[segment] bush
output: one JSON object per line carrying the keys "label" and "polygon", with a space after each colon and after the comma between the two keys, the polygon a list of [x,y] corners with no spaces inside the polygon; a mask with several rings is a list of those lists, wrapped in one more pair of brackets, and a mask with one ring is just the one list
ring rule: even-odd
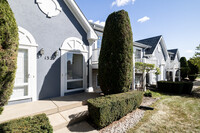
{"label": "bush", "polygon": [[120,93],[121,94],[108,95],[104,97],[101,97],[93,99],[89,99],[88,102],[88,107],[89,115],[92,121],[97,127],[102,128],[117,120],[121,118],[138,107],[139,107],[142,101],[143,96],[143,92],[135,91],[130,91],[132,92]]}
{"label": "bush", "polygon": [[145,97],[152,97],[152,95],[151,91],[147,90],[144,94]]}
{"label": "bush", "polygon": [[180,59],[181,73],[181,78],[184,79],[187,77],[189,69],[188,64],[188,63],[185,57],[181,57]]}
{"label": "bush", "polygon": [[30,132],[35,133],[53,133],[53,131],[52,126],[51,126],[47,117],[45,114],[42,114],[34,116],[32,118],[30,117],[21,118],[21,119],[12,120],[8,122],[0,124],[0,132],[5,133],[5,132],[18,133],[26,133]]}
{"label": "bush", "polygon": [[18,28],[13,14],[7,1],[5,0],[0,0],[0,115],[3,110],[3,106],[7,103],[12,93],[16,68],[17,53],[18,45]]}
{"label": "bush", "polygon": [[198,71],[199,73],[198,66],[194,64],[193,64],[191,60],[189,60],[188,63],[189,68],[188,75],[188,79],[189,77],[190,81],[194,81],[197,77]]}
{"label": "bush", "polygon": [[99,59],[99,63],[98,78],[100,86],[100,87],[105,95],[118,93],[125,92],[129,91],[132,82],[133,68],[133,40],[132,29],[130,23],[129,17],[127,12],[123,10],[117,12],[115,12],[109,15],[106,21],[106,25],[105,25],[100,54]]}
{"label": "bush", "polygon": [[176,94],[190,94],[193,86],[193,83],[191,82],[180,82],[164,81],[159,81],[157,82],[158,90],[159,90],[163,92],[171,93]]}

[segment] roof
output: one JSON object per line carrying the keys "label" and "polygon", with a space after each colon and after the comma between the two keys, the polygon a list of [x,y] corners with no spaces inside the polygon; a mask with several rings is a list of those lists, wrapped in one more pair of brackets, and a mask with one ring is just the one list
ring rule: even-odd
{"label": "roof", "polygon": [[81,25],[86,32],[87,34],[87,39],[90,40],[97,40],[98,38],[97,34],[95,32],[84,15],[74,0],[64,0],[65,3],[68,7],[72,13]]}
{"label": "roof", "polygon": [[88,23],[92,26],[93,29],[98,31],[103,32],[104,28],[104,26],[91,22]]}
{"label": "roof", "polygon": [[140,43],[136,42],[133,42],[133,45],[137,47],[146,48],[151,48],[151,46]]}
{"label": "roof", "polygon": [[174,60],[176,55],[178,51],[178,49],[171,49],[166,51],[168,51],[168,53],[174,53],[170,55],[172,55],[172,60]]}
{"label": "roof", "polygon": [[141,40],[136,41],[136,42],[151,46],[151,48],[145,50],[145,53],[148,54],[152,54],[154,51],[162,36],[161,35],[159,36],[153,37]]}

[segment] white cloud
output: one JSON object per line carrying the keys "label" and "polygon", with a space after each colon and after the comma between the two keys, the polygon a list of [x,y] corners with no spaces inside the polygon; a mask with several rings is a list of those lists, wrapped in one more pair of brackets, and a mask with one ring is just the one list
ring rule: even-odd
{"label": "white cloud", "polygon": [[99,20],[95,21],[95,22],[92,20],[88,20],[89,22],[97,24],[103,26],[105,26],[105,22],[103,20],[102,22]]}
{"label": "white cloud", "polygon": [[194,53],[196,51],[192,50],[187,50],[184,52],[189,53]]}
{"label": "white cloud", "polygon": [[116,5],[118,7],[124,6],[131,2],[132,2],[133,5],[135,1],[136,0],[115,0],[114,2],[113,0],[111,7],[112,5],[112,7]]}
{"label": "white cloud", "polygon": [[149,20],[150,20],[150,18],[146,16],[145,17],[138,19],[137,23],[138,22],[142,23]]}
{"label": "white cloud", "polygon": [[93,23],[103,26],[105,26],[105,22],[100,22],[99,20]]}
{"label": "white cloud", "polygon": [[93,23],[93,20],[88,20],[88,21]]}

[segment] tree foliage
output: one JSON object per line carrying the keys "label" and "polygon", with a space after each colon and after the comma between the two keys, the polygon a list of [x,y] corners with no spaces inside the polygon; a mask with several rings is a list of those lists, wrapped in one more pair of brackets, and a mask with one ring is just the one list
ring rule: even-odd
{"label": "tree foliage", "polygon": [[129,90],[132,80],[133,68],[133,39],[132,30],[129,17],[127,12],[123,10],[116,12],[114,12],[108,16],[104,30],[104,31],[101,48],[99,59],[99,64],[98,77],[99,83],[103,93],[107,95],[108,94],[113,94],[117,93],[126,92]]}
{"label": "tree foliage", "polygon": [[3,110],[3,106],[7,103],[12,93],[16,68],[17,53],[18,45],[18,30],[16,22],[12,11],[7,1],[5,0],[0,0],[0,115]]}
{"label": "tree foliage", "polygon": [[188,78],[192,81],[194,81],[196,78],[199,71],[198,70],[198,66],[192,63],[192,61],[188,60],[188,68],[189,66],[188,74]]}
{"label": "tree foliage", "polygon": [[188,64],[188,63],[185,57],[181,57],[180,59],[181,71],[181,78],[184,79],[187,77],[189,69]]}

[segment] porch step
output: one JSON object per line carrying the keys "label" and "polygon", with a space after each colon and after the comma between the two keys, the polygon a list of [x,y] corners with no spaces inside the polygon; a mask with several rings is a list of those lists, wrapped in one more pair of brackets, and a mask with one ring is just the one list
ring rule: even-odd
{"label": "porch step", "polygon": [[71,126],[66,127],[58,129],[59,130],[54,131],[54,133],[85,133],[83,132],[92,133],[100,133],[96,130],[85,121],[83,121],[78,123],[77,123]]}
{"label": "porch step", "polygon": [[72,109],[66,110],[55,114],[49,115],[48,116],[50,122],[53,127],[54,132],[55,131],[61,129],[70,125],[74,125],[72,124],[80,122],[86,119],[88,115],[87,106],[80,106],[82,107],[77,107]]}
{"label": "porch step", "polygon": [[[76,94],[67,96],[49,99],[45,100],[41,100],[34,102],[25,103],[12,105],[6,106],[5,105],[3,113],[0,116],[0,123],[1,123],[15,119],[16,119],[29,116],[33,116],[37,114],[45,113],[46,115],[51,116],[50,118],[51,120],[51,117],[54,118],[54,116],[59,118],[59,114],[56,113],[60,113],[63,118],[65,117],[66,118],[65,120],[69,123],[74,123],[71,117],[77,117],[72,114],[76,114],[85,111],[85,110],[82,110],[82,106],[84,109],[87,107],[82,105],[85,105],[88,98],[94,98],[100,96],[100,94],[94,93],[79,93],[81,94]],[[61,119],[57,120],[61,123],[63,123],[63,121]],[[67,119],[68,116],[71,118]],[[66,115],[66,114],[70,114],[70,115]]]}

